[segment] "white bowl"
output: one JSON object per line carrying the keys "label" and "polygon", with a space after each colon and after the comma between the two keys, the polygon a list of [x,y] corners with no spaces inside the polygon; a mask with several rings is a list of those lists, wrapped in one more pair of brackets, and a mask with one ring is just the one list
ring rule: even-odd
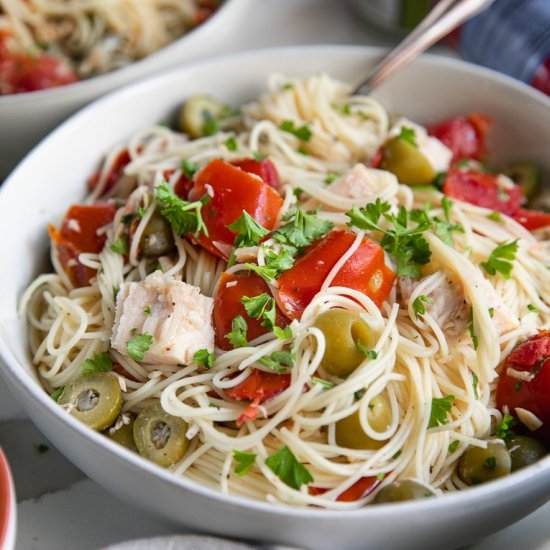
{"label": "white bowl", "polygon": [[16,499],[13,481],[7,460],[2,450],[0,448],[0,548],[3,550],[12,550],[15,546],[16,522]]}
{"label": "white bowl", "polygon": [[[40,270],[47,255],[46,224],[83,196],[85,179],[108,149],[141,128],[164,119],[176,109],[186,95],[207,91],[235,105],[254,98],[265,88],[267,75],[274,70],[293,76],[308,76],[321,69],[336,77],[352,81],[381,53],[377,50],[351,47],[307,47],[278,49],[240,54],[207,61],[136,84],[103,98],[74,116],[48,137],[17,167],[0,192],[0,256],[3,262],[0,310],[0,357],[5,365],[1,372],[33,421],[62,452],[88,475],[124,500],[174,523],[217,534],[287,544],[316,549],[395,548],[453,548],[466,544],[513,523],[545,503],[550,496],[550,456],[530,467],[498,481],[436,499],[368,507],[350,513],[280,507],[221,494],[175,476],[129,452],[65,414],[40,387],[29,359],[24,323],[16,314],[17,302],[26,286]],[[495,121],[492,144],[496,160],[528,157],[550,169],[547,151],[550,123],[550,99],[504,76],[451,59],[426,56],[404,71],[379,92],[389,109],[405,113],[419,123],[476,110],[489,114]]]}
{"label": "white bowl", "polygon": [[22,157],[43,137],[64,119],[89,102],[107,92],[158,71],[215,53],[222,52],[224,41],[232,36],[237,25],[251,5],[251,0],[226,0],[216,13],[205,22],[169,45],[143,59],[118,70],[62,87],[28,93],[0,96],[0,182],[4,179]]}

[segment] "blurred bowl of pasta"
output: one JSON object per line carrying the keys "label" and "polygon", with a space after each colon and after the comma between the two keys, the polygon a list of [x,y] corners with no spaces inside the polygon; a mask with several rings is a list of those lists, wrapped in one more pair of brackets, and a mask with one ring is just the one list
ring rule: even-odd
{"label": "blurred bowl of pasta", "polygon": [[245,10],[250,0],[184,0],[180,2],[169,2],[161,0],[105,2],[101,0],[81,3],[73,2],[3,0],[0,4],[0,139],[2,151],[0,157],[0,182],[17,163],[44,135],[77,109],[101,95],[127,83],[176,65],[220,51],[226,37],[230,36]]}
{"label": "blurred bowl of pasta", "polygon": [[[348,502],[337,502],[333,510],[314,505],[324,492],[288,491],[285,487],[262,498],[248,498],[264,488],[259,482],[244,483],[242,492],[231,492],[241,478],[233,473],[231,449],[209,454],[211,448],[236,428],[233,416],[210,441],[206,435],[187,459],[191,462],[204,454],[203,470],[179,476],[142,458],[82,423],[49,396],[59,385],[49,383],[76,359],[63,356],[60,349],[80,336],[62,339],[62,332],[72,320],[59,318],[48,342],[35,338],[20,310],[21,299],[32,280],[49,268],[48,224],[56,224],[68,206],[82,199],[87,187],[98,196],[109,192],[109,174],[97,175],[105,154],[113,167],[129,151],[138,157],[149,147],[157,185],[164,177],[174,183],[187,168],[177,154],[190,151],[188,139],[175,136],[166,126],[178,126],[181,105],[190,96],[212,105],[207,93],[229,107],[227,121],[238,107],[263,96],[268,83],[278,83],[275,92],[292,88],[292,80],[325,73],[350,84],[380,57],[380,50],[356,47],[316,46],[246,52],[203,61],[136,83],[91,104],[65,122],[37,146],[8,178],[0,192],[0,233],[10,236],[1,240],[0,253],[6,266],[0,287],[4,298],[0,304],[0,372],[33,421],[56,446],[83,471],[118,497],[174,524],[224,536],[309,548],[326,549],[461,547],[514,523],[548,501],[550,490],[550,460],[547,456],[529,467],[492,482],[417,501],[354,507]],[[550,168],[546,147],[550,125],[550,99],[507,77],[460,61],[428,55],[419,59],[373,96],[387,111],[427,125],[460,113],[483,112],[495,122],[489,143],[495,165],[526,157],[539,164],[547,179]],[[198,138],[194,146],[195,162],[210,160],[217,167],[240,146],[259,152],[271,138],[278,145],[277,154],[317,171],[317,152],[306,151],[308,130],[282,121],[284,138],[277,137],[277,126],[262,122],[247,144],[228,133]],[[206,385],[184,390],[193,395],[206,391],[200,429],[206,434],[214,433],[208,418],[217,414],[215,396]],[[487,349],[493,345],[493,368],[497,367],[500,352],[488,336],[480,335],[479,363],[486,361]],[[447,459],[439,461],[433,442],[423,445],[425,429],[415,446],[443,470]],[[165,366],[177,387],[163,404],[179,399],[181,363]],[[357,122],[356,132],[385,118],[372,109]],[[291,421],[276,429],[301,449]],[[38,370],[32,360],[51,348],[49,369]],[[94,309],[94,317],[113,307],[113,287],[105,290],[105,306]],[[331,141],[328,156],[333,163],[342,150],[343,139]],[[135,377],[146,380],[142,393],[147,393],[161,374],[148,377],[135,369]],[[331,121],[335,112],[348,117],[351,107],[333,105],[326,103]],[[215,196],[211,171],[205,185],[204,206]],[[365,304],[375,323],[385,323],[372,301]],[[90,291],[76,288],[75,298],[84,306]],[[347,471],[357,462],[353,459],[336,461],[336,467]],[[429,477],[431,471],[420,454],[415,466]],[[44,299],[52,304],[58,283],[56,278]],[[324,99],[321,89],[313,80],[312,97]],[[386,348],[396,350],[397,342],[387,337],[391,328],[386,329]],[[360,146],[376,152],[376,141],[360,141]],[[140,203],[139,220],[154,214]],[[325,445],[313,440],[313,450],[330,453]],[[145,317],[151,314],[150,306],[133,308]],[[311,476],[298,468],[299,486]],[[40,330],[39,309],[31,320],[35,329]],[[321,468],[326,460],[310,460],[310,468]],[[260,176],[247,176],[249,184],[259,186]],[[381,193],[397,188],[397,180],[391,180]],[[118,361],[128,369],[134,365],[119,354]],[[284,172],[279,163],[283,180],[298,172],[291,169]],[[464,392],[473,395],[469,372]],[[217,272],[218,261],[209,257],[211,272]],[[289,203],[304,192],[303,188],[285,199]],[[367,110],[372,103],[364,98],[357,103]],[[160,152],[167,144],[174,149],[165,157]],[[54,299],[64,302],[67,293],[61,290]],[[325,474],[321,481],[329,485],[333,476]],[[190,252],[190,262],[204,257]],[[314,395],[332,386],[327,381]],[[52,282],[45,274],[37,284]],[[415,387],[431,386],[431,378]],[[303,180],[304,188],[312,189],[311,181]],[[201,371],[199,382],[211,376]],[[224,167],[232,174],[243,169]],[[490,381],[485,381],[484,393],[490,390]],[[474,347],[469,359],[476,364]],[[254,107],[245,112],[254,119]],[[137,329],[127,326],[132,338]],[[218,257],[228,251],[219,246]],[[338,220],[334,211],[326,218]],[[82,311],[73,305],[70,314]],[[483,416],[489,429],[490,415]],[[387,459],[399,459],[399,451]],[[406,198],[412,193],[401,187]],[[456,389],[456,378],[448,383]],[[414,406],[409,414],[420,414]],[[277,107],[289,104],[276,100]],[[144,168],[140,160],[133,167]],[[120,242],[110,250],[120,249]]]}

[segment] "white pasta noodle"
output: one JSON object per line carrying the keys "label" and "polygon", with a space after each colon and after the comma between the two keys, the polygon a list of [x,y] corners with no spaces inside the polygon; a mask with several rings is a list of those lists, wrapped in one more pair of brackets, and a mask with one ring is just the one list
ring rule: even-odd
{"label": "white pasta noodle", "polygon": [[[97,353],[109,352],[125,382],[123,410],[134,413],[159,400],[166,412],[186,420],[191,440],[185,456],[171,468],[175,474],[230,494],[286,505],[344,509],[356,508],[371,501],[376,491],[354,502],[339,501],[337,497],[363,477],[380,477],[380,488],[399,478],[411,477],[439,492],[464,488],[456,472],[457,461],[469,445],[484,447],[492,425],[503,417],[495,407],[497,367],[515,345],[550,322],[550,247],[504,214],[499,221],[487,217],[489,210],[457,201],[452,207],[450,220],[463,228],[448,246],[431,228],[423,233],[432,253],[419,281],[401,276],[381,309],[366,294],[335,284],[338,273],[366,237],[379,241],[380,233],[368,230],[357,231],[355,240],[334,266],[300,318],[290,324],[291,336],[280,340],[272,332],[230,352],[217,349],[214,368],[140,363],[109,347],[115,315],[115,293],[124,281],[141,281],[159,266],[167,276],[197,286],[205,296],[214,296],[222,272],[235,273],[245,270],[247,260],[265,266],[265,246],[240,250],[248,258],[232,266],[174,232],[176,247],[170,255],[147,259],[139,251],[145,229],[159,207],[152,190],[165,179],[172,188],[183,176],[182,159],[202,166],[216,158],[231,160],[267,154],[280,174],[283,203],[278,224],[297,206],[296,188],[304,201],[318,209],[318,216],[344,230],[354,200],[334,193],[324,180],[371,159],[388,134],[389,116],[379,103],[368,97],[348,97],[349,87],[322,74],[301,81],[273,74],[269,91],[257,101],[244,106],[234,123],[215,135],[194,140],[166,128],[148,128],[130,138],[128,144],[108,153],[87,202],[114,197],[122,207],[117,210],[114,222],[104,228],[108,243],[99,254],[80,254],[80,264],[99,271],[87,287],[74,288],[53,248],[52,257],[55,274],[39,276],[29,287],[20,304],[28,319],[31,354],[46,390],[55,391],[79,375],[81,362]],[[314,324],[320,314],[334,308],[354,311],[368,324],[374,337],[372,352],[346,379],[329,375],[320,364],[326,347],[325,336]],[[229,398],[227,393],[258,369],[270,372],[261,359],[291,348],[295,358],[287,388],[259,405],[257,419],[238,424],[248,403]],[[442,194],[436,191],[414,190],[389,178],[377,196],[393,207],[420,208],[429,200],[434,215],[442,216]],[[285,445],[312,475],[316,491],[296,490],[281,481],[265,460]],[[371,450],[351,449],[337,444],[335,423],[358,412],[362,430],[381,445]],[[516,240],[519,245],[510,278],[487,275],[480,266],[499,243]],[[382,432],[369,424],[369,405],[378,396],[384,396],[391,412],[391,421]],[[454,396],[447,423],[429,427],[433,399]],[[234,472],[234,451],[256,453],[255,465],[244,477]],[[119,156],[127,151],[130,158],[118,183],[109,190],[109,175]],[[132,237],[126,259],[109,247],[127,231],[130,214]],[[309,127],[311,138],[303,143],[294,135],[280,128],[284,120]],[[37,21],[41,16],[31,14],[31,5],[52,13],[57,2],[36,0],[17,13]],[[512,326],[501,331],[497,324],[497,312],[507,312]],[[159,4],[175,11],[177,3],[145,2],[140,14]],[[414,305],[420,296],[432,305],[417,316]],[[91,0],[80,4],[99,9],[105,2]],[[23,3],[3,1],[7,13]],[[230,137],[236,137],[237,151],[224,145]],[[121,17],[121,8],[113,9],[113,17]],[[76,12],[76,3],[63,3]],[[328,386],[319,385],[317,378],[323,378]],[[272,238],[263,245],[277,246]],[[89,40],[82,29],[81,41]]]}

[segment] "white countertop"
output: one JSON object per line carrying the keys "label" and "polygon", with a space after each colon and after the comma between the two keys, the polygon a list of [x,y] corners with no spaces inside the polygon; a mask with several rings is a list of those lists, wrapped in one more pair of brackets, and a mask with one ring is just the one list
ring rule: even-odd
{"label": "white countertop", "polygon": [[[172,528],[118,500],[69,463],[31,423],[0,380],[0,442],[12,467],[18,500],[17,550],[33,550],[96,549],[125,540],[174,534]],[[246,32],[237,32],[231,44],[216,45],[218,52],[291,44],[312,44],[317,43],[391,45],[395,39],[369,27],[348,10],[345,0],[251,0],[251,8],[246,23]],[[550,502],[538,511],[516,524],[468,548],[472,550],[550,550]],[[440,47],[436,51],[447,55],[452,53]]]}

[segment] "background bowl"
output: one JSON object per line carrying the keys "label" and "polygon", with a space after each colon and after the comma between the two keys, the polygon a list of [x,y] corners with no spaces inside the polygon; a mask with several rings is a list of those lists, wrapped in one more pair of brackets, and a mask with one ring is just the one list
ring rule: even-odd
{"label": "background bowl", "polygon": [[251,5],[251,0],[225,0],[222,6],[205,22],[165,47],[146,57],[123,68],[67,86],[29,93],[0,96],[0,182],[4,179],[22,157],[43,137],[64,119],[92,100],[118,87],[166,68],[211,54],[222,52],[225,40],[233,35],[234,29]]}
{"label": "background bowl", "polygon": [[13,482],[8,462],[2,450],[0,448],[0,548],[3,550],[13,550],[15,543],[16,521],[16,500]]}
{"label": "background bowl", "polygon": [[[296,545],[320,549],[461,547],[520,519],[550,498],[550,457],[499,481],[435,499],[389,505],[374,506],[351,512],[293,509],[226,496],[173,475],[131,453],[65,414],[40,387],[29,359],[24,321],[16,315],[17,302],[26,286],[43,267],[48,247],[46,225],[84,195],[85,180],[105,152],[137,130],[171,116],[187,95],[206,91],[234,105],[256,98],[265,88],[268,73],[278,71],[293,76],[308,76],[322,69],[334,77],[354,81],[382,52],[362,47],[323,47],[287,48],[246,53],[205,61],[131,86],[103,98],[71,118],[41,143],[10,176],[0,192],[0,254],[4,267],[0,284],[0,358],[4,364],[2,374],[32,420],[57,447],[84,472],[126,502],[133,503],[168,521],[223,535]],[[526,157],[550,170],[547,148],[550,124],[550,99],[507,77],[454,60],[427,56],[420,59],[380,90],[378,95],[389,109],[423,123],[474,110],[488,113],[495,121],[490,145],[495,163]]]}

